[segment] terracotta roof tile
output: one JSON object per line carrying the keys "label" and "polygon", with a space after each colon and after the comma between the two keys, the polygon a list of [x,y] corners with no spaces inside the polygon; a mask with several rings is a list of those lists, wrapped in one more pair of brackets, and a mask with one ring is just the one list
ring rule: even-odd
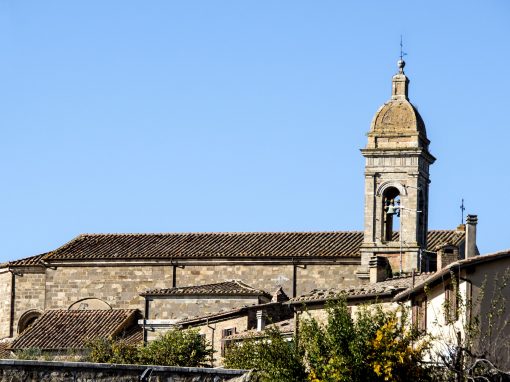
{"label": "terracotta roof tile", "polygon": [[[290,303],[295,305],[312,302],[321,302],[345,296],[347,298],[361,298],[369,296],[373,296],[389,294],[391,297],[402,291],[412,287],[413,283],[413,276],[402,276],[375,283],[371,283],[359,286],[343,288],[316,289],[306,294],[297,297],[290,300]],[[429,277],[434,273],[421,273],[414,276],[414,283],[417,285]]]}
{"label": "terracotta roof tile", "polygon": [[263,296],[271,298],[271,295],[264,291],[256,289],[238,280],[232,280],[223,282],[202,285],[168,288],[147,290],[139,295],[144,296],[157,296],[204,295],[242,296]]}
{"label": "terracotta roof tile", "polygon": [[0,359],[3,359],[10,358],[10,354],[11,354],[10,348],[12,343],[11,341],[7,341],[3,340],[1,341],[0,342]]}
{"label": "terracotta roof tile", "polygon": [[236,333],[232,335],[224,337],[222,340],[237,340],[251,338],[256,338],[265,336],[265,331],[266,330],[272,328],[277,328],[281,334],[294,334],[294,327],[295,323],[294,319],[288,319],[279,322],[266,325],[266,329],[258,332],[256,329],[252,329],[243,331],[239,333]]}
{"label": "terracotta roof tile", "polygon": [[[81,260],[150,259],[186,259],[209,258],[288,258],[318,257],[323,258],[346,258],[359,257],[359,252],[363,237],[363,232],[286,232],[264,233],[167,233],[145,234],[82,234],[59,248],[42,256],[46,261],[59,260]],[[428,235],[429,250],[434,250],[437,245],[447,242],[454,245],[458,244],[464,237],[464,231],[430,231]],[[21,261],[30,262],[39,261],[35,256],[32,261],[27,259]],[[11,265],[23,265],[12,261]]]}
{"label": "terracotta roof tile", "polygon": [[42,258],[48,254],[45,253],[21,259],[12,261],[7,263],[8,266],[42,266],[41,261]]}
{"label": "terracotta roof tile", "polygon": [[[14,341],[11,349],[39,348],[43,350],[82,349],[87,341],[99,338],[122,337],[125,333],[129,342],[141,337],[141,328],[135,323],[140,314],[138,310],[112,309],[114,310],[48,310]],[[134,330],[133,326],[139,328]]]}

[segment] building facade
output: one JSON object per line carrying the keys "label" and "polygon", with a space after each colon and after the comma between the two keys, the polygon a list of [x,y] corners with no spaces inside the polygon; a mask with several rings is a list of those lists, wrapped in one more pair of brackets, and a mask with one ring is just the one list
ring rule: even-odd
{"label": "building facade", "polygon": [[[369,261],[379,256],[388,259],[390,273],[424,270],[425,258],[430,269],[442,258],[463,256],[466,236],[463,226],[454,230],[428,231],[429,166],[435,160],[428,150],[429,143],[422,118],[408,99],[408,79],[403,72],[404,62],[399,62],[399,71],[392,79],[392,97],[376,114],[372,123],[366,148],[361,151],[366,158],[365,177],[365,230],[360,232],[195,233],[127,234],[83,234],[51,252],[0,265],[0,338],[14,338],[47,310],[75,308],[88,309],[138,309],[143,312],[145,301],[141,293],[148,290],[182,287],[224,282],[235,278],[254,288],[270,292],[280,287],[292,298],[315,289],[357,287],[369,282]],[[172,312],[172,317],[185,316],[185,312]]]}

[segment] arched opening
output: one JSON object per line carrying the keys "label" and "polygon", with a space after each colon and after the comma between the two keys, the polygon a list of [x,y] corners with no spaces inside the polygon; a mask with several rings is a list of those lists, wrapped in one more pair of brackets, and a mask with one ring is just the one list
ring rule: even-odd
{"label": "arched opening", "polygon": [[383,196],[383,212],[384,210],[383,219],[383,241],[393,241],[393,231],[399,231],[400,227],[400,193],[398,189],[394,187],[389,187],[384,191]]}
{"label": "arched opening", "polygon": [[22,333],[24,331],[34,323],[42,314],[40,311],[35,310],[31,310],[26,312],[20,317],[20,318],[18,322],[18,334]]}
{"label": "arched opening", "polygon": [[108,303],[100,299],[96,298],[85,298],[79,300],[75,302],[69,306],[68,310],[111,310],[112,308]]}

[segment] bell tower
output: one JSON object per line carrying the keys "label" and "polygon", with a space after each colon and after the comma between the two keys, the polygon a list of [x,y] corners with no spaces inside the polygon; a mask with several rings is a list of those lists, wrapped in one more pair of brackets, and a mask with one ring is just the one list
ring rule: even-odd
{"label": "bell tower", "polygon": [[418,268],[420,250],[426,248],[428,217],[429,183],[429,166],[436,160],[429,152],[429,140],[427,139],[425,125],[418,111],[410,102],[408,98],[409,80],[404,72],[405,63],[401,58],[398,62],[398,73],[393,76],[391,99],[381,106],[373,118],[368,136],[368,144],[361,151],[365,159],[365,177],[364,240],[361,248],[362,268],[359,276],[363,278],[372,256],[382,256],[388,258],[393,273],[400,272],[409,272]]}

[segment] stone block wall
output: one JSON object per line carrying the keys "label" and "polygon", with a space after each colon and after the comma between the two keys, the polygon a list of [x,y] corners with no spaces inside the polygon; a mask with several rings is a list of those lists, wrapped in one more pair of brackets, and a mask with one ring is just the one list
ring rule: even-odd
{"label": "stone block wall", "polygon": [[14,317],[14,334],[18,334],[18,324],[20,319],[26,312],[35,310],[40,312],[44,311],[46,302],[45,293],[45,283],[46,279],[45,274],[45,268],[34,267],[33,268],[25,269],[21,275],[16,274],[14,279],[15,285],[15,289],[14,304],[15,308]]}
{"label": "stone block wall", "polygon": [[0,360],[0,382],[37,382],[44,381],[77,382],[93,381],[98,382],[140,382],[140,376],[147,370],[146,376],[150,375],[150,382],[213,382],[232,381],[238,378],[247,382],[251,379],[241,377],[247,372],[243,370],[211,369],[207,368],[192,368],[157,366],[117,365],[86,363],[7,360]]}
{"label": "stone block wall", "polygon": [[149,315],[148,319],[177,319],[187,317],[201,316],[215,313],[221,310],[228,310],[258,303],[258,297],[246,298],[230,298],[223,296],[212,296],[205,298],[158,298],[151,301],[149,307]]}
{"label": "stone block wall", "polygon": [[271,292],[275,290],[280,284],[288,294],[292,291],[293,265],[259,265],[247,263],[245,264],[221,265],[201,265],[191,266],[187,265],[183,268],[178,268],[176,275],[176,286],[182,286],[206,284],[220,282],[230,279],[237,279],[257,289],[261,289]]}
{"label": "stone block wall", "polygon": [[10,332],[9,328],[11,309],[10,299],[11,293],[11,284],[12,274],[6,269],[0,271],[0,324],[0,339],[5,338],[10,336]]}
{"label": "stone block wall", "polygon": [[60,267],[55,270],[47,269],[46,292],[46,309],[66,309],[76,301],[87,298],[96,298],[104,301],[114,308],[130,308],[144,310],[144,298],[138,295],[143,291],[153,288],[162,288],[171,286],[172,280],[172,268],[167,266],[104,266],[76,267]]}

